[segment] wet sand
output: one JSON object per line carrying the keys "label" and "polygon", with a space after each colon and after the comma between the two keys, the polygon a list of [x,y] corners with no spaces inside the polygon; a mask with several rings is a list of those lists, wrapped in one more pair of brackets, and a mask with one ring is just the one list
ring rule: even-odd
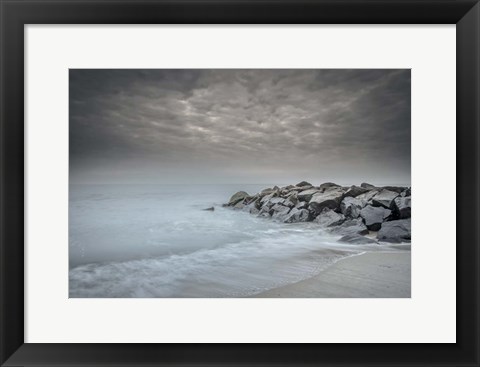
{"label": "wet sand", "polygon": [[334,264],[314,277],[298,282],[263,292],[254,296],[258,298],[385,298],[409,298],[411,294],[411,251],[395,252],[369,252],[364,254],[343,259]]}

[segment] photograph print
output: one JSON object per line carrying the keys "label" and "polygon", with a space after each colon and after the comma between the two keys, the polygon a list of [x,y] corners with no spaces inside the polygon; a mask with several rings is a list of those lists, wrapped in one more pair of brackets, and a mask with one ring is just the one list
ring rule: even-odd
{"label": "photograph print", "polygon": [[410,298],[411,290],[411,71],[407,69],[69,69],[69,298]]}

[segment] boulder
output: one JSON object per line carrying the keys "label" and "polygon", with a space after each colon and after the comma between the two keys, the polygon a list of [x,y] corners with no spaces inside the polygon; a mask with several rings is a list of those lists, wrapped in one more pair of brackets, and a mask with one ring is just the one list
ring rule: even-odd
{"label": "boulder", "polygon": [[260,193],[261,196],[267,195],[272,193],[276,190],[272,188],[267,188],[263,190]]}
{"label": "boulder", "polygon": [[351,197],[345,197],[340,204],[340,209],[343,215],[347,217],[354,218],[358,218],[360,214],[361,209],[362,209],[366,206],[366,202],[363,200],[357,198]]}
{"label": "boulder", "polygon": [[320,190],[324,191],[330,188],[335,187],[339,187],[341,186],[331,182],[325,182],[327,183],[322,183],[319,187]]}
{"label": "boulder", "polygon": [[406,188],[407,187],[391,186],[383,186],[382,189],[383,189],[395,192],[398,194],[399,194],[405,190]]}
{"label": "boulder", "polygon": [[280,197],[274,197],[270,199],[263,205],[267,204],[271,206],[275,205],[276,204],[284,204],[282,203],[286,200],[284,198]]}
{"label": "boulder", "polygon": [[309,202],[314,194],[318,193],[321,191],[317,189],[308,189],[302,191],[297,194],[298,199],[302,201],[306,201]]}
{"label": "boulder", "polygon": [[242,202],[244,201],[240,201],[236,203],[233,207],[235,209],[239,209],[239,210],[244,208],[245,206],[246,205]]}
{"label": "boulder", "polygon": [[244,200],[247,205],[252,203],[256,201],[260,198],[259,194],[257,194],[253,196],[250,196],[244,199]]}
{"label": "boulder", "polygon": [[362,183],[360,186],[363,188],[370,190],[377,188],[375,186],[368,183]]}
{"label": "boulder", "polygon": [[338,209],[340,203],[343,198],[344,194],[343,189],[335,187],[331,188],[322,193],[318,193],[314,194],[310,200],[309,205],[309,209],[316,214],[320,214],[324,208],[327,208],[335,210]]}
{"label": "boulder", "polygon": [[295,206],[298,202],[298,198],[296,193],[294,193],[290,195],[284,200],[283,205],[287,206],[291,208]]}
{"label": "boulder", "polygon": [[290,209],[289,207],[281,205],[282,204],[277,204],[273,206],[271,210],[273,211],[272,216],[273,219],[275,219],[283,221],[288,216],[287,214],[289,213]]}
{"label": "boulder", "polygon": [[271,192],[271,193],[264,196],[260,199],[260,201],[262,205],[269,201],[271,199],[277,196],[277,193],[275,192]]}
{"label": "boulder", "polygon": [[377,235],[377,239],[381,241],[397,243],[402,242],[409,242],[411,239],[411,218],[407,219],[403,219],[386,222],[383,224]]}
{"label": "boulder", "polygon": [[369,233],[369,231],[361,219],[350,219],[352,220],[347,220],[340,225],[335,227],[330,228],[330,232],[334,234],[345,235],[364,235]]}
{"label": "boulder", "polygon": [[263,205],[260,209],[258,215],[263,217],[269,216],[271,216],[271,210],[270,206],[266,205]]}
{"label": "boulder", "polygon": [[348,197],[356,197],[361,194],[363,194],[369,191],[370,190],[357,186],[354,185],[347,189],[346,193],[345,191],[345,196]]}
{"label": "boulder", "polygon": [[289,190],[290,193],[297,192],[298,192],[314,187],[312,186],[306,186],[300,187],[294,186],[293,188]]}
{"label": "boulder", "polygon": [[284,210],[282,209],[287,208],[289,207],[286,207],[281,204],[276,204],[269,208],[273,212]]}
{"label": "boulder", "polygon": [[399,196],[399,194],[393,191],[388,190],[386,189],[382,189],[381,191],[372,198],[372,205],[378,207],[382,206],[383,207],[389,209],[393,209],[394,207],[394,199]]}
{"label": "boulder", "polygon": [[256,209],[260,210],[262,206],[261,199],[261,197],[259,197],[252,203],[250,204],[253,204],[256,208]]}
{"label": "boulder", "polygon": [[304,209],[300,209],[293,208],[288,215],[284,220],[284,223],[291,223],[304,222],[308,221],[310,214],[308,210]]}
{"label": "boulder", "polygon": [[248,197],[249,197],[249,194],[243,191],[240,191],[236,193],[230,198],[228,205],[230,206],[234,206],[234,205]]}
{"label": "boulder", "polygon": [[363,219],[365,224],[369,230],[377,231],[381,228],[382,224],[385,220],[387,218],[391,215],[391,210],[380,207],[375,207],[368,205],[360,211],[360,215]]}
{"label": "boulder", "polygon": [[403,219],[410,218],[411,216],[411,196],[405,197],[400,196],[394,199],[394,210],[398,218]]}
{"label": "boulder", "polygon": [[299,201],[295,206],[296,209],[307,209],[308,205],[308,203],[304,201]]}
{"label": "boulder", "polygon": [[347,243],[352,244],[375,244],[378,242],[370,238],[359,235],[354,234],[352,235],[346,235],[340,238],[338,241],[339,242]]}
{"label": "boulder", "polygon": [[373,197],[375,197],[379,192],[379,190],[375,189],[373,189],[369,191],[359,195],[356,197],[357,199],[365,201],[366,203],[371,204],[372,202]]}
{"label": "boulder", "polygon": [[336,226],[341,224],[345,221],[346,217],[342,214],[337,213],[334,211],[330,209],[326,208],[314,219],[314,222],[319,224],[320,226],[325,227],[329,227]]}
{"label": "boulder", "polygon": [[301,182],[295,185],[295,186],[299,187],[310,186],[314,186],[308,182],[304,181],[301,181]]}

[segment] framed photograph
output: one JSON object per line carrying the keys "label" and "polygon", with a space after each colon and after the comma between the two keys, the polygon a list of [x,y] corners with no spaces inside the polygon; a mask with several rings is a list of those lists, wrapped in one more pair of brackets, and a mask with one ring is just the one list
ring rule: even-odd
{"label": "framed photograph", "polygon": [[478,268],[479,151],[480,7],[477,1],[320,1],[280,2],[228,1],[224,2],[42,1],[22,2],[2,0],[1,107],[1,358],[1,366],[60,365],[402,365],[479,365]]}
{"label": "framed photograph", "polygon": [[[69,69],[69,298],[213,298],[270,297],[293,298],[322,297],[399,298],[410,297],[411,186],[410,181],[410,109],[411,70],[402,69]],[[377,183],[350,184],[361,177],[368,177]]]}

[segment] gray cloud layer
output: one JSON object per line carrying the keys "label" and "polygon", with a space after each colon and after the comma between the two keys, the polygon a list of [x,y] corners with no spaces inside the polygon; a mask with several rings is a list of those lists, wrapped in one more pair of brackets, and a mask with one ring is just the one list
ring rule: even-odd
{"label": "gray cloud layer", "polygon": [[299,180],[351,182],[370,181],[377,183],[410,183],[410,88],[410,70],[191,70],[70,70],[70,182],[109,182],[212,183],[288,183]]}

